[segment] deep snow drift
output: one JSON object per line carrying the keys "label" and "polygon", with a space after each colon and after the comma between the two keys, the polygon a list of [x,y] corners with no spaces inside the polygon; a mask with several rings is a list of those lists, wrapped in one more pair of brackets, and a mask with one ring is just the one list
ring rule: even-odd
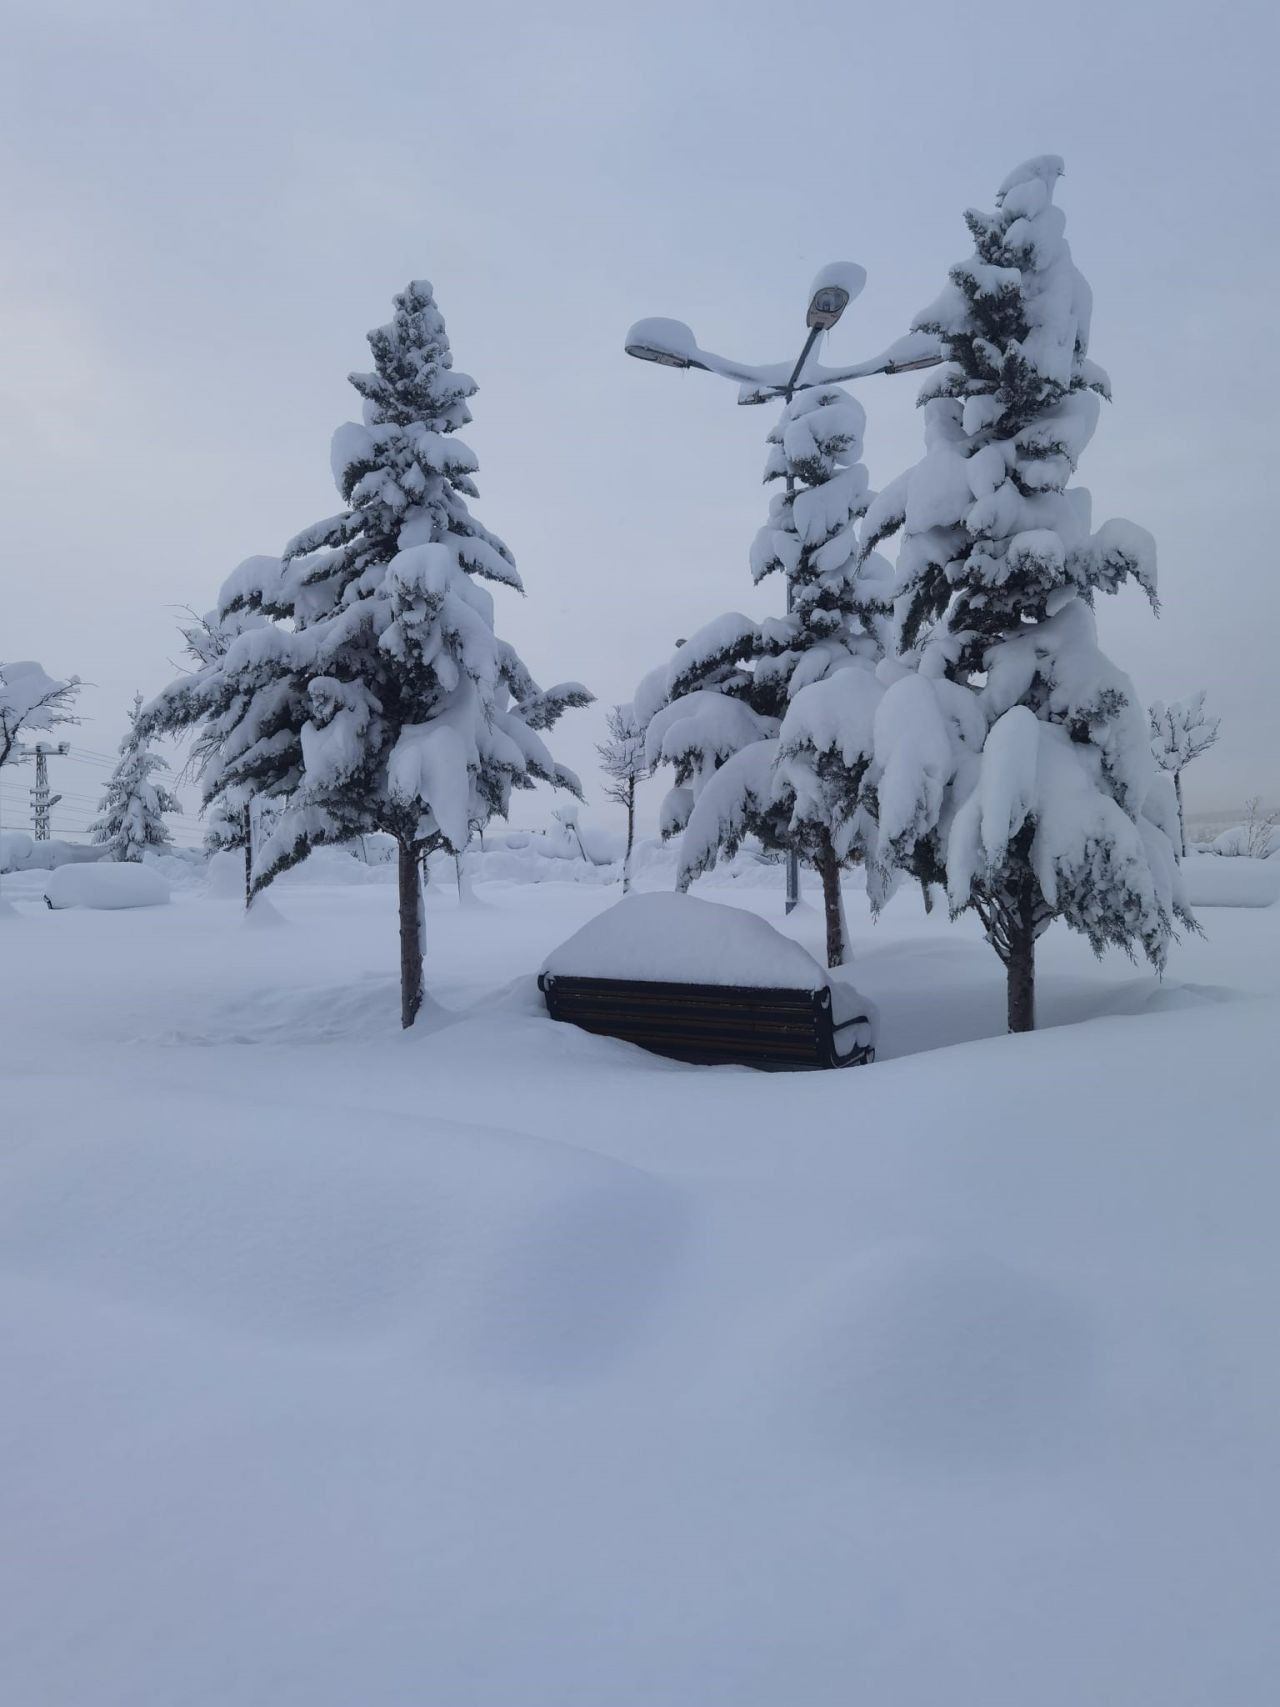
{"label": "deep snow drift", "polygon": [[[236,903],[174,880],[174,905],[138,911],[45,910],[34,872],[4,879],[18,912],[0,921],[0,1328],[6,1384],[0,1419],[0,1673],[5,1701],[48,1707],[775,1707],[1262,1705],[1280,1672],[1274,1596],[1280,1378],[1275,1320],[1280,909],[1207,909],[1164,983],[1053,928],[1042,944],[1042,1033],[1003,1038],[1003,973],[970,924],[951,926],[904,893],[875,927],[850,888],[856,979],[882,1013],[881,1060],[873,1067],[810,1076],[685,1067],[547,1021],[532,982],[545,955],[618,896],[604,885],[480,883],[469,907],[441,882],[428,889],[428,1009],[416,1034],[398,1034],[391,872],[342,886],[303,869],[249,929]],[[781,920],[779,884],[699,889]],[[806,906],[784,928],[818,950],[822,914]]]}

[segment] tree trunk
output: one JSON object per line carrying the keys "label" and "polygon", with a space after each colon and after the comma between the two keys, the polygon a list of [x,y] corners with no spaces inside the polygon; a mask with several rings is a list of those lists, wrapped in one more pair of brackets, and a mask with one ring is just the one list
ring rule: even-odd
{"label": "tree trunk", "polygon": [[1180,776],[1180,771],[1174,771],[1174,784],[1178,813],[1179,835],[1179,858],[1185,858],[1186,852],[1185,829],[1182,794]]}
{"label": "tree trunk", "polygon": [[398,875],[402,1028],[413,1026],[423,1000],[422,893],[419,872],[419,850],[414,844],[401,842],[398,846]]}
{"label": "tree trunk", "polygon": [[1008,930],[1009,952],[1006,962],[1007,978],[1007,1023],[1010,1034],[1035,1030],[1035,933],[1029,903],[1025,897],[1018,913],[1010,916]]}
{"label": "tree trunk", "polygon": [[634,837],[636,781],[634,777],[629,777],[627,784],[627,831],[622,880],[624,896],[629,892],[631,884],[631,865]]}
{"label": "tree trunk", "polygon": [[251,807],[245,806],[243,813],[244,855],[244,883],[245,907],[247,911],[251,905],[253,897],[252,883],[253,871],[252,827]]}
{"label": "tree trunk", "polygon": [[843,963],[847,952],[840,884],[840,867],[833,848],[827,842],[816,861],[822,884],[826,931],[826,951],[828,968],[835,968]]}
{"label": "tree trunk", "polygon": [[923,897],[924,909],[926,915],[931,915],[934,904],[930,885],[927,880],[921,879],[921,888]]}

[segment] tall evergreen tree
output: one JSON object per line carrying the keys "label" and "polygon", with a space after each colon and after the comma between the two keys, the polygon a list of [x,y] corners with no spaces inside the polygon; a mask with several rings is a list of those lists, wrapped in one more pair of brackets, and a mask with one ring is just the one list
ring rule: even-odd
{"label": "tall evergreen tree", "polygon": [[975,254],[952,269],[947,290],[914,324],[940,337],[947,361],[923,388],[927,455],[876,500],[863,530],[869,546],[901,528],[896,607],[911,673],[889,687],[876,716],[878,855],[910,865],[924,881],[947,881],[953,912],[974,907],[1007,971],[1009,1028],[1017,1032],[1034,1026],[1034,943],[1055,917],[1087,935],[1094,948],[1140,946],[1155,966],[1163,966],[1175,918],[1187,918],[1149,746],[1146,717],[1129,681],[1098,649],[1094,602],[1132,578],[1155,600],[1155,551],[1149,535],[1129,522],[1111,521],[1092,532],[1088,493],[1068,485],[1095,427],[1108,378],[1088,357],[1091,293],[1072,260],[1053,193],[1063,163],[1047,156],[1019,166],[999,188],[995,213],[967,213]]}
{"label": "tall evergreen tree", "polygon": [[[779,733],[779,756],[773,779],[772,799],[787,810],[789,835],[818,873],[823,887],[828,967],[838,967],[849,958],[850,947],[839,878],[845,864],[865,861],[876,845],[874,743],[874,719],[884,692],[876,673],[866,668],[846,667],[820,682],[805,687],[790,702]],[[875,873],[869,872],[869,891],[875,896]]]}
{"label": "tall evergreen tree", "polygon": [[682,833],[679,882],[684,887],[750,834],[770,848],[796,851],[822,874],[829,943],[845,942],[839,902],[839,867],[857,851],[849,842],[837,853],[838,836],[793,813],[791,795],[774,790],[780,731],[793,699],[807,688],[849,668],[872,672],[885,647],[890,574],[882,559],[859,550],[858,525],[872,497],[862,456],[865,415],[858,402],[838,387],[823,385],[802,390],[787,404],[769,440],[764,481],[781,483],[750,553],[754,581],[779,573],[787,582],[787,614],[760,623],[734,612],[706,626],[676,650],[658,694],[652,674],[637,695],[650,766],[669,762],[675,777],[661,814],[663,835]]}
{"label": "tall evergreen tree", "polygon": [[135,695],[128,729],[120,744],[120,755],[99,805],[99,814],[92,827],[92,839],[105,847],[111,860],[139,863],[147,849],[162,850],[172,845],[172,838],[163,816],[181,811],[180,802],[158,776],[169,771],[168,763],[150,748],[148,730],[142,719],[142,694]]}
{"label": "tall evergreen tree", "polygon": [[423,1001],[421,858],[438,847],[461,853],[474,830],[507,811],[511,790],[544,782],[579,796],[578,779],[552,758],[541,736],[568,707],[589,703],[591,696],[577,682],[540,690],[513,648],[494,633],[494,604],[483,580],[521,591],[511,552],[469,514],[476,457],[454,434],[469,421],[474,380],[454,370],[443,320],[428,283],[417,281],[396,298],[393,321],[369,334],[375,367],[350,379],[364,401],[363,420],[336,430],[331,463],[345,509],[301,533],[285,549],[278,574],[252,571],[225,593],[225,611],[247,610],[271,619],[265,630],[240,637],[227,656],[231,674],[253,681],[240,727],[222,746],[215,794],[241,784],[286,803],[275,829],[259,851],[255,889],[320,845],[375,831],[389,832],[398,844],[402,1024],[411,1026]]}
{"label": "tall evergreen tree", "polygon": [[607,737],[596,748],[606,780],[604,791],[606,797],[625,808],[627,827],[622,879],[624,895],[630,890],[637,786],[647,773],[644,754],[644,731],[631,704],[612,706],[607,714]]}

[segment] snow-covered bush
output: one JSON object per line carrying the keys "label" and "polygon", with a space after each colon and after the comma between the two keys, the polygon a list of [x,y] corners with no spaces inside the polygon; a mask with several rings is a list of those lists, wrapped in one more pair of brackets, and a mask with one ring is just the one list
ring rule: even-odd
{"label": "snow-covered bush", "polygon": [[1063,163],[1050,155],[1026,163],[1004,180],[993,213],[967,213],[975,253],[952,269],[948,287],[914,324],[940,337],[946,360],[924,386],[926,456],[878,497],[863,525],[868,546],[900,530],[896,607],[907,673],[890,682],[875,717],[877,860],[906,866],[925,882],[945,881],[954,913],[974,907],[1007,971],[1009,1027],[1017,1032],[1034,1026],[1034,943],[1055,917],[1087,935],[1095,950],[1139,947],[1162,968],[1176,918],[1188,920],[1176,864],[1177,823],[1172,791],[1156,779],[1146,716],[1129,680],[1098,648],[1095,599],[1131,578],[1155,600],[1155,546],[1147,532],[1123,520],[1092,528],[1088,493],[1068,485],[1093,431],[1109,381],[1088,355],[1091,294],[1072,260],[1053,193]]}
{"label": "snow-covered bush", "polygon": [[278,824],[256,853],[255,891],[318,846],[381,830],[397,839],[403,1024],[411,1026],[423,999],[420,861],[435,848],[459,853],[494,814],[505,815],[512,790],[542,782],[580,794],[577,778],[553,759],[541,736],[568,707],[588,703],[591,696],[576,682],[540,690],[513,649],[495,634],[493,600],[482,580],[522,590],[510,551],[469,514],[476,457],[454,434],[469,421],[475,381],[454,370],[444,323],[429,285],[418,280],[395,299],[394,321],[370,334],[375,370],[350,376],[364,403],[363,422],[343,424],[334,435],[331,467],[346,508],[298,534],[276,565],[257,558],[222,591],[221,614],[245,612],[268,620],[234,639],[219,667],[226,728],[208,790],[215,798],[241,787],[284,803]]}
{"label": "snow-covered bush", "polygon": [[1246,816],[1243,823],[1229,828],[1213,839],[1208,851],[1219,856],[1265,859],[1280,855],[1280,809],[1268,811],[1262,808],[1260,797],[1254,796],[1245,803]]}
{"label": "snow-covered bush", "polygon": [[1159,767],[1171,777],[1175,791],[1178,813],[1178,846],[1180,856],[1187,852],[1181,781],[1181,773],[1191,761],[1210,749],[1218,739],[1220,718],[1207,716],[1205,709],[1206,690],[1201,690],[1189,699],[1168,704],[1158,701],[1149,708],[1149,723],[1153,754]]}
{"label": "snow-covered bush", "polygon": [[105,849],[106,859],[127,863],[140,863],[145,850],[165,850],[173,843],[164,815],[180,812],[180,802],[159,776],[170,771],[167,762],[150,748],[148,730],[142,719],[142,695],[138,692],[131,708],[129,727],[120,743],[120,756],[104,792],[92,830],[92,840]]}

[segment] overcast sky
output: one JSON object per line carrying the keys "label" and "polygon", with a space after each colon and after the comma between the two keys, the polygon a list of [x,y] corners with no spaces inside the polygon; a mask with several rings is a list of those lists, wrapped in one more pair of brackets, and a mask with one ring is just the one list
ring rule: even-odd
{"label": "overcast sky", "polygon": [[[113,750],[135,687],[150,695],[174,674],[176,605],[208,606],[229,570],[338,507],[327,459],[331,430],[359,408],[344,375],[367,362],[366,329],[389,318],[391,295],[414,275],[434,281],[458,363],[480,381],[467,438],[480,458],[478,515],[513,547],[529,597],[499,595],[500,626],[543,681],[579,676],[606,702],[625,697],[676,638],[728,608],[763,614],[782,602],[781,586],[751,587],[746,552],[768,502],[760,480],[770,410],[739,408],[727,382],[628,361],[621,340],[634,318],[663,313],[690,321],[704,344],[747,360],[782,360],[799,350],[808,280],[829,259],[861,261],[870,281],[829,342],[831,361],[870,355],[902,331],[969,246],[961,216],[1029,154],[1064,154],[1068,238],[1096,297],[1091,354],[1111,372],[1115,396],[1080,467],[1098,520],[1125,514],[1157,535],[1164,612],[1157,622],[1134,592],[1103,602],[1103,645],[1149,700],[1207,687],[1224,723],[1220,746],[1187,775],[1191,808],[1232,808],[1252,791],[1280,801],[1277,571],[1274,542],[1277,238],[1276,20],[1271,4],[954,4],[782,6],[775,0],[653,5],[416,4],[47,0],[6,11],[0,114],[7,210],[0,227],[0,472],[7,516],[0,652],[85,677],[83,746]],[[881,485],[921,453],[915,379],[862,381],[872,484]],[[556,745],[599,803],[591,749],[602,719],[594,711],[567,716]]]}

